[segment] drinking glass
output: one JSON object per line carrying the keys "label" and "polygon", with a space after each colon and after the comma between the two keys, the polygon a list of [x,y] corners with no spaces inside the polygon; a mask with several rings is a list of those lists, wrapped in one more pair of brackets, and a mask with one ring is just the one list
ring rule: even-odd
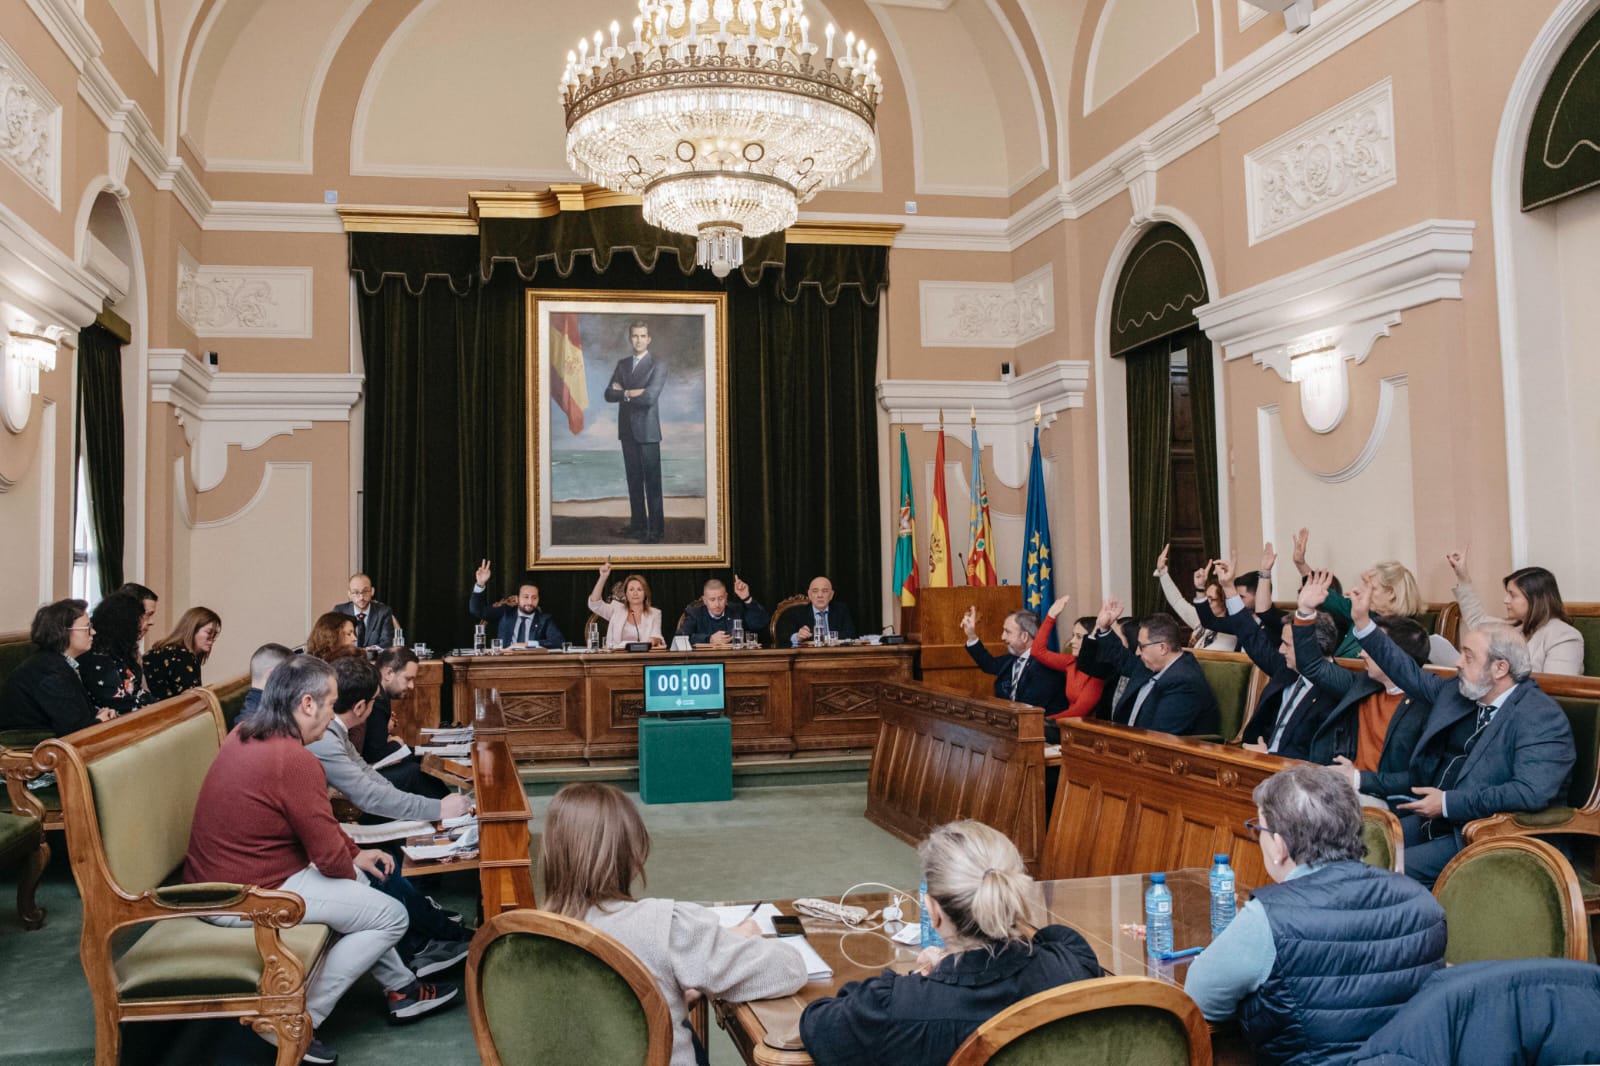
{"label": "drinking glass", "polygon": [[492,640],[491,647],[491,654],[498,655],[502,653],[504,649],[504,641],[497,637]]}
{"label": "drinking glass", "polygon": [[830,630],[826,628],[820,628],[816,631],[814,644],[818,647],[825,647],[830,645],[832,635]]}
{"label": "drinking glass", "polygon": [[734,619],[731,623],[731,646],[736,649],[743,648],[745,641],[745,633],[742,620]]}
{"label": "drinking glass", "polygon": [[485,648],[486,628],[484,623],[478,623],[474,629],[474,638],[473,647],[474,651],[481,653]]}
{"label": "drinking glass", "polygon": [[587,649],[592,652],[598,650],[600,646],[600,635],[599,624],[596,622],[587,623],[586,638]]}

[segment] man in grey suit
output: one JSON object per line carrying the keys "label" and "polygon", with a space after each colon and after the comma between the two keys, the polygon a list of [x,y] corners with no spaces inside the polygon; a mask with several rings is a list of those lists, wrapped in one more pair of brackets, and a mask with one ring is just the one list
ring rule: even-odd
{"label": "man in grey suit", "polygon": [[1365,584],[1350,593],[1354,631],[1366,655],[1404,692],[1433,706],[1410,763],[1413,800],[1395,803],[1404,830],[1406,874],[1429,886],[1464,843],[1462,829],[1468,822],[1500,812],[1541,810],[1564,798],[1577,754],[1570,725],[1559,705],[1534,682],[1526,640],[1511,626],[1496,621],[1473,627],[1462,640],[1457,676],[1452,679],[1427,673],[1370,620],[1369,591]]}
{"label": "man in grey suit", "polygon": [[387,648],[393,644],[396,625],[392,610],[388,605],[375,600],[375,589],[368,575],[357,573],[350,578],[348,588],[349,600],[334,606],[331,610],[355,618],[357,645],[364,648],[370,647]]}
{"label": "man in grey suit", "polygon": [[622,450],[630,500],[630,522],[618,531],[619,535],[633,537],[647,543],[661,542],[664,536],[660,443],[662,438],[658,402],[666,380],[665,368],[650,352],[650,335],[647,323],[638,319],[629,325],[629,338],[634,354],[619,361],[605,392],[605,401],[618,404],[618,434]]}

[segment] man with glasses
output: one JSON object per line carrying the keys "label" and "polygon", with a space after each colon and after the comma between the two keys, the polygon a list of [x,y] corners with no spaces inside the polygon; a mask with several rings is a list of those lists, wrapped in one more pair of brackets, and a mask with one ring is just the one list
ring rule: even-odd
{"label": "man with glasses", "polygon": [[1183,987],[1210,1021],[1237,1019],[1259,1062],[1342,1062],[1388,1021],[1442,963],[1446,941],[1445,913],[1425,888],[1400,875],[1365,864],[1360,807],[1348,782],[1329,768],[1302,765],[1275,774],[1254,789],[1257,818],[1244,823],[1258,842],[1272,884],[1255,890],[1238,915],[1190,966]]}
{"label": "man with glasses", "polygon": [[1411,761],[1412,800],[1395,804],[1404,831],[1406,874],[1429,886],[1464,843],[1461,830],[1467,822],[1502,812],[1541,811],[1565,795],[1577,754],[1570,725],[1561,707],[1532,680],[1531,660],[1525,638],[1515,628],[1498,621],[1475,626],[1463,637],[1456,678],[1443,677],[1424,671],[1374,624],[1370,615],[1370,589],[1365,582],[1349,594],[1355,633],[1368,657],[1405,693],[1432,706]]}
{"label": "man with glasses", "polygon": [[363,573],[357,573],[350,578],[348,586],[348,601],[334,605],[332,610],[355,619],[357,646],[364,648],[387,648],[393,644],[396,625],[392,610],[388,605],[375,600],[375,590],[371,579]]}
{"label": "man with glasses", "polygon": [[1126,647],[1111,631],[1122,610],[1120,601],[1109,599],[1102,607],[1093,632],[1083,640],[1079,654],[1080,666],[1099,677],[1101,672],[1127,677],[1128,684],[1113,708],[1111,721],[1179,735],[1214,734],[1219,730],[1220,716],[1217,701],[1196,658],[1186,650],[1178,621],[1163,612],[1150,616],[1138,626],[1135,648]]}

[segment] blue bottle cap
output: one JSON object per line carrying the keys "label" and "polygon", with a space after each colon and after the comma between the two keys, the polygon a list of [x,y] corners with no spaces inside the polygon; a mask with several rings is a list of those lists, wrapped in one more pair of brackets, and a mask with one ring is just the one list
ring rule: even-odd
{"label": "blue bottle cap", "polygon": [[1219,864],[1223,864],[1225,865],[1229,863],[1229,856],[1226,854],[1216,854],[1214,857],[1214,861]]}
{"label": "blue bottle cap", "polygon": [[1164,873],[1153,873],[1149,875],[1152,884],[1165,884],[1166,878]]}

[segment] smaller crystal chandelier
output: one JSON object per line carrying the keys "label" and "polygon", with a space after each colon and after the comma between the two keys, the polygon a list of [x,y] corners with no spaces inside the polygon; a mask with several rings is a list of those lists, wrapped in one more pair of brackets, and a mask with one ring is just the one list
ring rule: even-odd
{"label": "smaller crystal chandelier", "polygon": [[792,226],[800,205],[821,190],[864,174],[875,158],[875,111],[882,91],[874,52],[850,33],[836,54],[834,26],[826,26],[826,50],[812,42],[802,0],[640,0],[631,41],[621,44],[617,22],[610,24],[610,46],[598,31],[570,54],[561,82],[569,165],[585,179],[616,191],[641,196],[646,222],[698,238],[697,263],[723,278],[743,261],[742,241]]}

